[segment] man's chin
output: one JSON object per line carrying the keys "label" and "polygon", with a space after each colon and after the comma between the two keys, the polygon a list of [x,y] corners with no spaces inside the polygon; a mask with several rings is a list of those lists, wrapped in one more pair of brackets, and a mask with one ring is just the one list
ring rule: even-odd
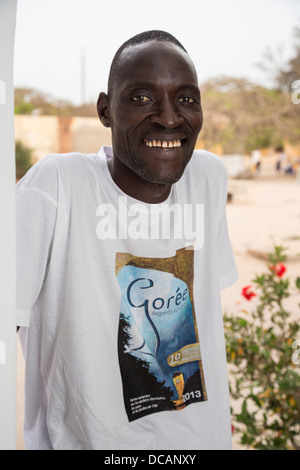
{"label": "man's chin", "polygon": [[167,184],[171,185],[179,181],[182,176],[185,168],[175,172],[169,171],[171,172],[152,172],[145,169],[139,172],[139,176],[146,181],[150,183],[157,184]]}
{"label": "man's chin", "polygon": [[183,174],[188,163],[189,159],[186,159],[186,161],[179,164],[167,165],[159,165],[155,168],[150,168],[147,166],[137,166],[135,170],[138,175],[143,179],[148,182],[156,184],[169,184],[171,185],[179,181]]}

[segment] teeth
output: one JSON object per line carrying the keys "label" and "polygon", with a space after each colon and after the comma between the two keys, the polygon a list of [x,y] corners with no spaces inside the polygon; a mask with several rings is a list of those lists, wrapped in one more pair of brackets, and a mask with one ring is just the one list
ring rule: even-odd
{"label": "teeth", "polygon": [[177,139],[179,140],[168,141],[164,140],[163,141],[155,139],[151,140],[145,139],[144,142],[148,147],[161,147],[165,149],[169,148],[180,147],[181,147],[181,140]]}

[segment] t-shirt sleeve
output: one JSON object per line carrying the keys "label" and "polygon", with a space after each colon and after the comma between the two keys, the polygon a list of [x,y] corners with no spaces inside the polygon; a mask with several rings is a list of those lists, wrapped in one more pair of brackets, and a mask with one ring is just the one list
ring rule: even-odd
{"label": "t-shirt sleeve", "polygon": [[221,175],[220,194],[220,198],[217,210],[217,230],[218,228],[217,237],[218,254],[219,264],[219,276],[220,288],[224,289],[236,282],[238,278],[238,274],[228,231],[226,208],[227,197],[228,175],[227,171],[223,163],[220,167]]}
{"label": "t-shirt sleeve", "polygon": [[16,198],[16,214],[17,268],[17,325],[27,327],[30,325],[30,320],[32,308],[38,297],[42,287],[46,274],[51,252],[52,241],[55,227],[57,203],[57,177],[55,165],[51,164],[47,159],[40,164],[36,164],[17,185]]}

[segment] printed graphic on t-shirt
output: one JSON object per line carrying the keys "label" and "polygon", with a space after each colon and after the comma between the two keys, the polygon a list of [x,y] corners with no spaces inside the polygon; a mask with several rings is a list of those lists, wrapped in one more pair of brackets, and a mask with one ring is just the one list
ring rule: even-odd
{"label": "printed graphic on t-shirt", "polygon": [[175,256],[168,258],[143,258],[124,253],[117,253],[116,262],[116,274],[122,294],[120,312],[118,340],[119,361],[123,385],[124,402],[129,421],[135,420],[149,414],[165,410],[180,410],[192,403],[207,400],[206,394],[193,301],[194,251],[189,249],[182,249],[177,251]]}

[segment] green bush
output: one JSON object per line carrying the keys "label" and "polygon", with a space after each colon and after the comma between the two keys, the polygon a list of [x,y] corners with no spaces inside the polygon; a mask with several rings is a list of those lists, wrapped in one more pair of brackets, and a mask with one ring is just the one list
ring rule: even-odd
{"label": "green bush", "polygon": [[291,313],[285,308],[286,300],[292,295],[300,296],[300,276],[293,283],[286,275],[285,256],[283,247],[276,246],[274,252],[270,254],[266,272],[253,279],[254,289],[251,285],[243,287],[242,296],[249,302],[255,302],[255,307],[251,313],[244,309],[239,316],[225,315],[224,319],[232,403],[233,430],[238,436],[242,445],[259,450],[300,450],[300,361],[299,318],[295,321],[291,319]]}
{"label": "green bush", "polygon": [[32,165],[32,150],[24,145],[21,141],[16,141],[15,146],[16,171],[16,178],[18,179],[22,178]]}

